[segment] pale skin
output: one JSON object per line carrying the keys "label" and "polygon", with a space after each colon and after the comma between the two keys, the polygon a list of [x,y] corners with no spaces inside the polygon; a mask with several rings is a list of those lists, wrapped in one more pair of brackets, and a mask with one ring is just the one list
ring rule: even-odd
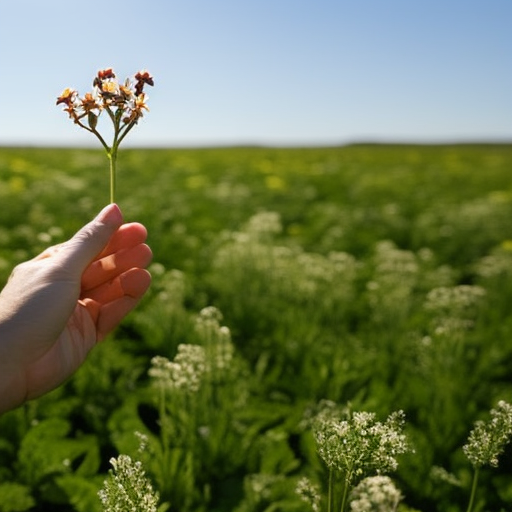
{"label": "pale skin", "polygon": [[147,233],[145,227],[137,223],[123,223],[122,213],[114,203],[103,209],[95,219],[81,229],[67,242],[48,249],[33,259],[17,266],[0,294],[0,414],[21,405],[28,400],[36,398],[58,387],[81,366],[90,350],[120,323],[123,318],[135,307],[149,287],[151,279],[147,269],[152,257],[151,249],[145,244]]}

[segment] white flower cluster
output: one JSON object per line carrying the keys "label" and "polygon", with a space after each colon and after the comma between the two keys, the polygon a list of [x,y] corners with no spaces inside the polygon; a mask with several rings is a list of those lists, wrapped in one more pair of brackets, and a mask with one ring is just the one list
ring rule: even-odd
{"label": "white flower cluster", "polygon": [[427,311],[431,311],[440,314],[466,318],[474,316],[474,315],[486,294],[485,289],[479,286],[471,285],[461,285],[452,287],[439,287],[432,290],[427,294],[426,300],[424,306]]}
{"label": "white flower cluster", "polygon": [[256,502],[269,501],[272,499],[273,489],[276,484],[283,481],[284,477],[283,475],[277,475],[261,473],[257,473],[255,474],[251,474],[246,477],[244,481],[244,486],[246,494],[254,498]]}
{"label": "white flower cluster", "polygon": [[295,491],[302,500],[310,505],[313,512],[320,512],[320,505],[321,497],[320,492],[318,486],[314,485],[307,477],[303,477],[298,480],[297,485]]}
{"label": "white flower cluster", "polygon": [[485,279],[490,278],[501,277],[508,278],[512,270],[512,252],[510,249],[510,241],[507,241],[506,247],[500,247],[491,254],[483,257],[475,264],[474,269],[478,276]]}
{"label": "white flower cluster", "polygon": [[269,211],[262,211],[252,216],[247,223],[245,231],[253,236],[257,239],[264,238],[282,233],[282,225],[280,216],[278,213]]}
{"label": "white flower cluster", "polygon": [[159,498],[158,493],[154,491],[151,483],[146,476],[141,462],[132,460],[128,455],[120,455],[116,458],[112,458],[110,462],[113,467],[104,483],[103,489],[100,490],[98,494],[105,512],[156,512]]}
{"label": "white flower cluster", "polygon": [[376,244],[375,253],[375,262],[376,272],[382,276],[392,276],[398,274],[405,278],[407,275],[414,280],[418,272],[419,268],[415,254],[409,251],[398,249],[392,241],[386,240],[382,240]]}
{"label": "white flower cluster", "polygon": [[214,373],[218,370],[224,370],[228,369],[234,356],[234,347],[231,341],[231,334],[228,327],[219,325],[222,318],[222,314],[216,307],[210,306],[201,310],[196,320],[195,328],[201,339],[207,353],[207,371],[213,371]]}
{"label": "white flower cluster", "polygon": [[348,410],[343,413],[343,418],[333,418],[330,412],[327,416],[321,413],[314,423],[314,434],[319,454],[329,468],[344,472],[348,477],[362,475],[371,470],[381,473],[397,470],[398,465],[397,456],[410,450],[403,429],[405,422],[405,417],[402,411],[393,412],[384,423],[377,421],[375,413],[363,412],[352,412]]}
{"label": "white flower cluster", "polygon": [[437,336],[449,336],[466,331],[472,327],[474,323],[474,319],[478,313],[478,309],[486,295],[485,289],[479,286],[473,285],[460,285],[451,287],[440,287],[432,289],[427,295],[424,305],[424,309],[428,312],[434,315],[431,325],[432,333]]}
{"label": "white flower cluster", "polygon": [[444,468],[440,466],[434,465],[430,471],[430,478],[436,483],[446,483],[450,485],[458,487],[462,487],[462,482],[454,474],[449,472]]}
{"label": "white flower cluster", "polygon": [[364,479],[352,490],[351,495],[350,508],[352,512],[395,512],[402,497],[401,493],[395,486],[392,480],[386,476],[372,476]]}
{"label": "white flower cluster", "polygon": [[206,360],[204,348],[198,345],[180,344],[176,355],[173,362],[162,356],[156,356],[152,358],[149,371],[149,375],[157,386],[170,390],[178,390],[188,393],[195,393],[199,390],[201,382],[206,366]]}
{"label": "white flower cluster", "polygon": [[281,228],[277,217],[271,212],[261,212],[249,220],[245,231],[224,233],[225,242],[217,253],[214,264],[220,275],[229,275],[232,283],[236,283],[237,287],[250,278],[251,286],[256,286],[263,278],[266,297],[281,297],[295,301],[319,300],[336,303],[338,307],[352,299],[354,284],[361,264],[350,254],[343,252],[331,252],[328,256],[304,251],[299,246],[284,246],[271,241]]}
{"label": "white flower cluster", "polygon": [[420,268],[415,253],[398,249],[393,242],[385,240],[379,242],[376,246],[373,260],[373,274],[371,279],[367,284],[367,299],[377,318],[385,318],[392,314],[402,314],[407,310],[404,306],[413,292],[418,282]]}
{"label": "white flower cluster", "polygon": [[487,465],[494,467],[498,467],[498,458],[505,446],[510,440],[512,436],[512,406],[504,401],[499,401],[495,409],[490,410],[491,419],[488,422],[480,421],[475,422],[474,428],[470,433],[467,444],[463,446],[463,450],[466,456],[473,466],[476,467]]}
{"label": "white flower cluster", "polygon": [[158,286],[159,288],[158,299],[167,304],[169,308],[174,308],[179,307],[183,304],[186,291],[186,285],[184,272],[174,269],[167,271],[165,269],[162,265],[155,263],[150,268],[151,274],[158,277]]}
{"label": "white flower cluster", "polygon": [[147,435],[138,431],[135,431],[134,434],[137,439],[139,443],[138,449],[137,451],[142,454],[143,453],[147,450],[149,439]]}

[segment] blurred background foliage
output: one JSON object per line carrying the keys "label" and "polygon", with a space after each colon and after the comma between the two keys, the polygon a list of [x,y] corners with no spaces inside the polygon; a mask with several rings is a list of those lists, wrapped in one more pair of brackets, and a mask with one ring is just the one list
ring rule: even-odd
{"label": "blurred background foliage", "polygon": [[[249,511],[308,510],[293,492],[298,478],[305,475],[322,484],[326,475],[304,421],[312,407],[324,398],[385,417],[393,410],[404,409],[415,452],[403,457],[395,478],[410,508],[425,511],[462,511],[467,503],[470,469],[461,450],[474,421],[483,417],[498,399],[512,401],[512,185],[512,149],[511,145],[408,146],[355,145],[323,148],[277,148],[133,149],[119,152],[117,197],[127,220],[145,223],[154,255],[152,288],[139,307],[108,340],[97,347],[81,370],[60,389],[0,418],[0,511],[101,510],[96,494],[106,473],[111,455],[136,452],[135,429],[159,437],[162,425],[147,374],[152,356],[175,357],[179,344],[206,344],[195,328],[198,313],[207,306],[216,306],[230,332],[235,354],[231,376],[218,384],[215,411],[204,398],[181,409],[196,421],[185,443],[176,438],[169,475],[175,482],[162,491],[172,510]],[[85,149],[0,148],[0,281],[3,285],[14,265],[69,237],[108,201],[108,165],[102,151]],[[479,500],[492,511],[512,507],[511,458],[504,456],[499,469],[482,473]],[[437,467],[453,476],[439,481]],[[151,477],[161,483],[163,478],[153,466]]]}

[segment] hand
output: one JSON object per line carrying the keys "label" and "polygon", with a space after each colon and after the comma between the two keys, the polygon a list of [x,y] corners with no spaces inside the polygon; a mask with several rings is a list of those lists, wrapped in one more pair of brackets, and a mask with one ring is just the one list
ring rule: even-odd
{"label": "hand", "polygon": [[149,287],[151,278],[145,267],[151,262],[152,252],[145,243],[147,232],[143,225],[135,223],[124,224],[121,212],[116,205],[112,204],[102,210],[96,218],[76,233],[69,241],[46,250],[35,258],[16,267],[0,295],[0,413],[20,405],[25,401],[39,396],[57,387],[78,369],[93,346],[107,335],[136,305]]}

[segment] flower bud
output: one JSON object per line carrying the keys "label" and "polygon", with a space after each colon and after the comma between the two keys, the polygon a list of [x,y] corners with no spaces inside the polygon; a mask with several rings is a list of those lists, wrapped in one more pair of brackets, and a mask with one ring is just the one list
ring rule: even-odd
{"label": "flower bud", "polygon": [[89,126],[93,131],[96,128],[98,120],[98,116],[91,111],[89,111],[88,114],[88,122]]}

